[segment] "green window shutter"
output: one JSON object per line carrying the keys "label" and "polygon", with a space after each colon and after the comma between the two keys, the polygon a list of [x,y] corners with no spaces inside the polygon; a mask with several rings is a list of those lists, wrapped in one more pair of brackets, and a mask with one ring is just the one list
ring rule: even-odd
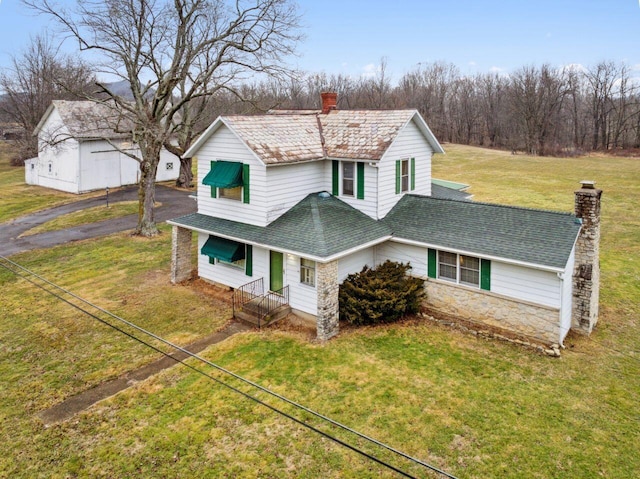
{"label": "green window shutter", "polygon": [[364,167],[365,167],[364,163],[357,163],[357,199],[364,199],[365,191],[364,185],[365,177]]}
{"label": "green window shutter", "polygon": [[339,194],[339,161],[337,160],[333,160],[332,163],[332,195],[334,196],[338,196]]}
{"label": "green window shutter", "polygon": [[491,266],[491,261],[486,259],[481,259],[480,283],[481,289],[490,291]]}
{"label": "green window shutter", "polygon": [[243,203],[248,204],[250,203],[250,165],[246,164],[243,164],[243,171],[242,175],[243,187]]}
{"label": "green window shutter", "polygon": [[410,188],[412,191],[415,190],[415,158],[411,158],[410,167]]}
{"label": "green window shutter", "polygon": [[401,160],[397,160],[396,163],[396,183],[395,194],[399,194],[401,190]]}
{"label": "green window shutter", "polygon": [[428,277],[432,278],[436,278],[437,274],[437,253],[435,249],[428,248]]}
{"label": "green window shutter", "polygon": [[252,245],[247,244],[246,246],[245,265],[245,272],[246,276],[252,276]]}
{"label": "green window shutter", "polygon": [[[217,195],[216,194],[217,189],[215,186],[211,186],[211,196],[212,198],[216,198]],[[217,161],[211,161],[210,163],[211,167],[210,171],[214,169],[216,162]]]}

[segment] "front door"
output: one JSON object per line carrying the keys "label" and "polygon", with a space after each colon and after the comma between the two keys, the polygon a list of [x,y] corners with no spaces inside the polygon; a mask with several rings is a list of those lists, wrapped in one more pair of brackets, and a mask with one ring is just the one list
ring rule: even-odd
{"label": "front door", "polygon": [[283,253],[280,252],[270,251],[270,291],[280,291],[283,287]]}

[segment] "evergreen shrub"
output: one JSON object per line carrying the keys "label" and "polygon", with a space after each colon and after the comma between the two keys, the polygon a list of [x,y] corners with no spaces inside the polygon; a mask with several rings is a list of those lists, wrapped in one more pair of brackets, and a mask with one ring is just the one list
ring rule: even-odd
{"label": "evergreen shrub", "polygon": [[415,313],[419,311],[422,298],[424,297],[424,280],[409,276],[408,272],[411,268],[410,264],[387,261],[374,269],[365,266],[361,272],[349,275],[339,287],[339,310],[340,318],[357,325],[367,325],[393,322],[410,313]]}

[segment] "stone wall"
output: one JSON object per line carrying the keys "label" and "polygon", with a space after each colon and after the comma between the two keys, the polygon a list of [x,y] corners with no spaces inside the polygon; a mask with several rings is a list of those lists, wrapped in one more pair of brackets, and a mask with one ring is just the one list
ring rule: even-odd
{"label": "stone wall", "polygon": [[575,192],[575,215],[582,220],[582,227],[576,245],[575,268],[573,274],[573,302],[572,329],[585,334],[589,334],[598,321],[600,272],[599,255],[600,231],[600,214],[602,190],[595,189],[594,183],[585,181],[581,189]]}
{"label": "stone wall", "polygon": [[317,263],[317,277],[316,285],[318,298],[317,299],[317,337],[321,340],[327,340],[339,333],[339,314],[338,293],[339,289],[338,278],[338,260],[327,263]]}
{"label": "stone wall", "polygon": [[560,312],[558,308],[548,307],[509,298],[487,291],[446,282],[441,280],[427,279],[425,283],[426,298],[423,305],[429,313],[435,316],[455,317],[468,323],[492,329],[507,334],[512,333],[514,337],[526,338],[549,345],[558,343],[560,335]]}
{"label": "stone wall", "polygon": [[175,225],[172,228],[172,243],[171,266],[171,283],[176,284],[186,280],[190,278],[192,273],[191,255],[192,239],[192,231]]}

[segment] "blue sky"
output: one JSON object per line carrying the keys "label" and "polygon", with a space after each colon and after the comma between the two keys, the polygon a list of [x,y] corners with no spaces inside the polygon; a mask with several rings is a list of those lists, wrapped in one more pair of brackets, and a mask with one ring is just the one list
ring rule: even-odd
{"label": "blue sky", "polygon": [[[293,62],[302,69],[355,76],[373,73],[382,56],[387,58],[388,70],[394,80],[419,64],[442,60],[453,63],[465,74],[492,71],[508,72],[525,65],[548,63],[557,66],[572,64],[592,65],[602,60],[624,61],[640,73],[640,6],[637,0],[327,0],[299,0],[306,39],[299,47],[300,56]],[[9,65],[10,55],[23,49],[29,43],[29,37],[47,28],[47,20],[35,17],[16,0],[0,0],[0,69]]]}

